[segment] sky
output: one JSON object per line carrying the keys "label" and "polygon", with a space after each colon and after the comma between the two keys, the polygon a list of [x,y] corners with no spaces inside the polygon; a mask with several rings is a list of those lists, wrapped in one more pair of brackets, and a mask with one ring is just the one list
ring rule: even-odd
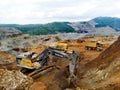
{"label": "sky", "polygon": [[60,21],[60,22],[64,21],[75,22],[80,21],[84,21],[92,19],[96,17],[103,16],[116,17],[120,18],[120,0],[0,0],[0,24],[41,24],[53,22],[57,22]]}

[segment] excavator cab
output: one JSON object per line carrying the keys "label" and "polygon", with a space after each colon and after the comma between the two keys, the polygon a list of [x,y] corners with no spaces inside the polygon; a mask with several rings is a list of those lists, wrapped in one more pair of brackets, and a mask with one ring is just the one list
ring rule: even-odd
{"label": "excavator cab", "polygon": [[16,59],[17,66],[18,66],[30,69],[34,69],[32,59],[32,57],[34,53],[32,52],[25,52],[27,53],[23,53],[17,56]]}

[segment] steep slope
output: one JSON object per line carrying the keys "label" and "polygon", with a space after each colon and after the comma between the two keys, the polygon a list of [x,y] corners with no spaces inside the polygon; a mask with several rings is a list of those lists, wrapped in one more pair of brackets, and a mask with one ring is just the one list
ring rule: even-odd
{"label": "steep slope", "polygon": [[83,67],[80,70],[79,68],[78,78],[79,78],[77,82],[78,86],[83,90],[89,90],[87,89],[92,90],[119,90],[120,88],[120,76],[119,78],[120,74],[120,38],[119,36],[118,40],[102,53],[95,59],[87,64]]}

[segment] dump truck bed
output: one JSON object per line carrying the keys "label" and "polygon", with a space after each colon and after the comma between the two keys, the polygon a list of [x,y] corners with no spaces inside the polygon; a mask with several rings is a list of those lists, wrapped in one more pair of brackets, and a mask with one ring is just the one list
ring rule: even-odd
{"label": "dump truck bed", "polygon": [[68,47],[69,46],[65,43],[57,43],[56,46],[56,48],[60,48],[67,49]]}
{"label": "dump truck bed", "polygon": [[88,42],[86,45],[86,46],[91,47],[96,47],[97,45],[97,43],[95,42]]}

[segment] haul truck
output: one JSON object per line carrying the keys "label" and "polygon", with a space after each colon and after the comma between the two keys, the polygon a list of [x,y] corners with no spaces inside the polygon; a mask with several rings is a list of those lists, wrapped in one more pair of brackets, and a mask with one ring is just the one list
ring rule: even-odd
{"label": "haul truck", "polygon": [[85,47],[86,50],[91,50],[102,51],[103,49],[103,44],[99,41],[91,41],[87,43]]}

